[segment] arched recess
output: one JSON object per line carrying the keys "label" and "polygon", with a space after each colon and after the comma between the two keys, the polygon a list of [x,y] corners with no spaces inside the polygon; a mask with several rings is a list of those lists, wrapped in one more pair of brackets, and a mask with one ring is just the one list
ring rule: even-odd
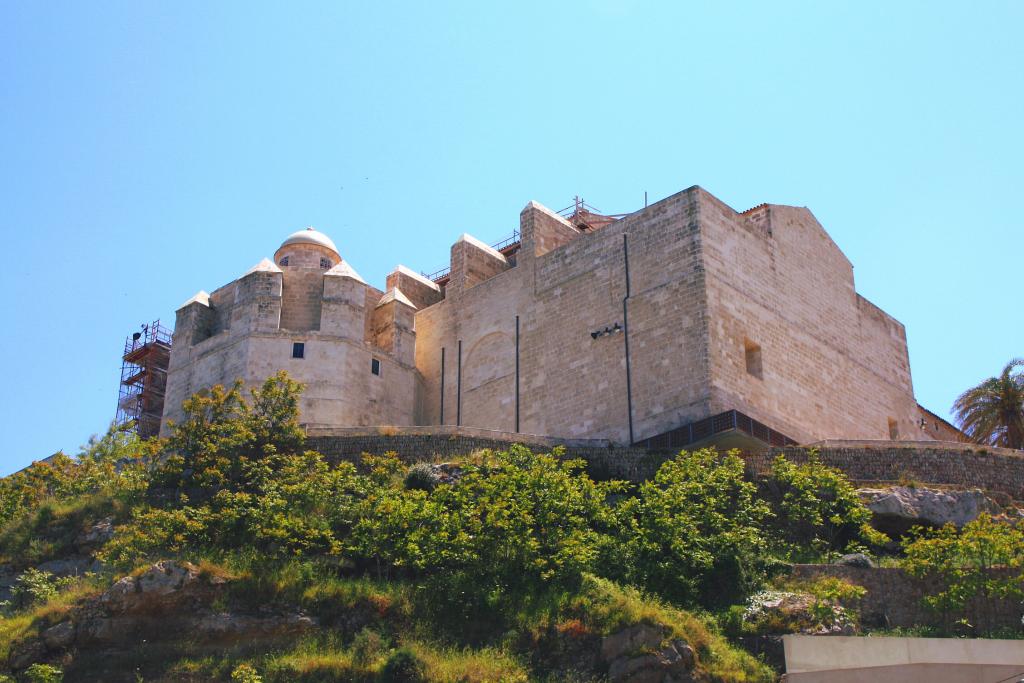
{"label": "arched recess", "polygon": [[478,339],[470,348],[463,361],[462,378],[462,425],[509,432],[514,431],[515,369],[515,345],[513,336],[504,332],[492,332]]}

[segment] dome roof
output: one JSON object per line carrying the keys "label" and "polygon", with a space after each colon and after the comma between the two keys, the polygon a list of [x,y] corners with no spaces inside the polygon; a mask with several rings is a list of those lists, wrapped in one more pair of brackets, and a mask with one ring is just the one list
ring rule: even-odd
{"label": "dome roof", "polygon": [[311,244],[323,247],[330,250],[340,257],[340,255],[334,242],[326,235],[318,231],[311,227],[307,227],[306,229],[295,232],[286,238],[278,250],[290,245],[303,244]]}

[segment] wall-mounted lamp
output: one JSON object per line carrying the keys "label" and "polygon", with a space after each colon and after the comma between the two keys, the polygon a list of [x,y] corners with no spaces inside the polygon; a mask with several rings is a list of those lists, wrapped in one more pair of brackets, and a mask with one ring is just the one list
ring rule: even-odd
{"label": "wall-mounted lamp", "polygon": [[590,335],[595,340],[599,337],[623,332],[624,328],[619,322],[615,322],[613,326],[606,326],[604,329],[591,332]]}
{"label": "wall-mounted lamp", "polygon": [[923,430],[927,428],[927,421],[924,417],[919,420],[919,427]]}

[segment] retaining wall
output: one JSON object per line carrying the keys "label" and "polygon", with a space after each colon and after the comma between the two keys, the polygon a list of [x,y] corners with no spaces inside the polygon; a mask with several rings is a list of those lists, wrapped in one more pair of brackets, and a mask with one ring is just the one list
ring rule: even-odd
{"label": "retaining wall", "polygon": [[899,627],[930,626],[953,631],[957,626],[955,621],[964,618],[977,628],[1008,628],[1021,630],[1024,607],[1019,600],[1004,600],[988,601],[980,599],[972,600],[963,611],[958,611],[955,616],[939,613],[923,605],[923,597],[940,591],[943,585],[937,580],[917,579],[899,568],[863,568],[838,565],[794,565],[793,578],[811,579],[824,576],[836,577],[864,587],[868,590],[858,605],[862,621],[867,626],[895,628]]}
{"label": "retaining wall", "polygon": [[[906,481],[955,487],[978,488],[1003,494],[1014,500],[1024,500],[1024,452],[942,442],[827,441],[805,447],[776,448],[761,453],[741,454],[753,475],[767,474],[775,457],[780,454],[795,462],[807,462],[809,448],[816,448],[823,463],[841,470],[853,481],[868,484]],[[566,439],[453,426],[404,427],[308,429],[307,445],[333,461],[357,459],[362,452],[378,454],[391,450],[407,461],[442,461],[483,449],[507,449],[511,444],[521,443],[535,450],[548,451],[557,446],[564,447],[567,456],[587,460],[589,474],[598,479],[614,478],[637,482],[652,478],[664,461],[673,457],[673,453],[651,451],[638,447],[621,447],[602,439]]]}
{"label": "retaining wall", "polygon": [[809,448],[817,448],[822,463],[842,470],[850,480],[861,483],[911,482],[973,488],[1002,493],[1014,500],[1024,500],[1024,453],[1014,450],[945,442],[825,441],[805,447],[788,447],[745,457],[749,468],[756,473],[767,472],[773,459],[780,453],[793,462],[807,462]]}
{"label": "retaining wall", "polygon": [[641,481],[652,476],[667,456],[649,453],[646,449],[615,446],[609,441],[601,439],[566,439],[454,426],[436,426],[432,427],[403,427],[307,429],[307,447],[319,452],[332,462],[357,460],[362,453],[380,454],[390,451],[397,453],[400,458],[408,462],[423,461],[439,462],[470,454],[481,449],[504,450],[515,444],[523,444],[536,451],[548,452],[557,446],[563,448],[567,457],[586,460],[588,474],[597,479],[624,479],[632,481]]}

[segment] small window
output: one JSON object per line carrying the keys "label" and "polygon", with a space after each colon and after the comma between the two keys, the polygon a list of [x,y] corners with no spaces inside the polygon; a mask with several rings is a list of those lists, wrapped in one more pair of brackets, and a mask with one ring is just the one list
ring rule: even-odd
{"label": "small window", "polygon": [[326,270],[330,269],[332,266],[331,261],[325,257],[321,257],[320,262],[320,268]]}
{"label": "small window", "polygon": [[371,359],[371,373],[375,375],[380,376],[381,372],[381,365],[379,360],[375,358]]}
{"label": "small window", "polygon": [[749,340],[744,340],[745,364],[747,373],[759,379],[763,379],[763,372],[761,347]]}
{"label": "small window", "polygon": [[292,358],[300,359],[304,358],[304,342],[293,342]]}
{"label": "small window", "polygon": [[890,440],[895,441],[899,439],[899,433],[898,424],[896,420],[892,418],[888,418],[888,428]]}
{"label": "small window", "polygon": [[289,264],[289,258],[290,257],[286,256],[280,259],[279,264],[281,266],[288,266]]}

